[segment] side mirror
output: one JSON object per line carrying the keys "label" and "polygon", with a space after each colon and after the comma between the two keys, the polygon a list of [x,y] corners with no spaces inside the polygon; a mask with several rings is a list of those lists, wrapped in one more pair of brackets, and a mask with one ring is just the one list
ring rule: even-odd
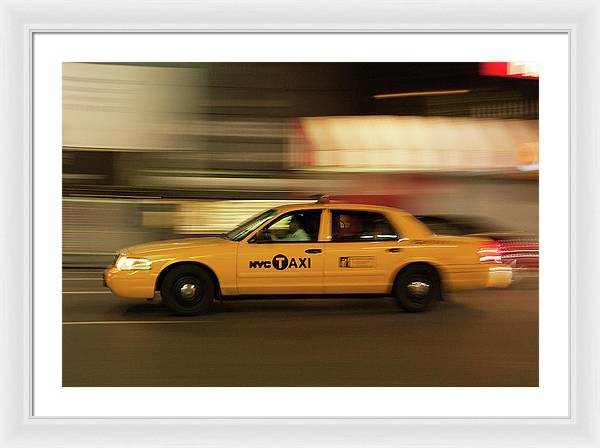
{"label": "side mirror", "polygon": [[255,240],[258,244],[259,243],[270,241],[270,236],[268,232],[263,230],[260,230],[256,233]]}

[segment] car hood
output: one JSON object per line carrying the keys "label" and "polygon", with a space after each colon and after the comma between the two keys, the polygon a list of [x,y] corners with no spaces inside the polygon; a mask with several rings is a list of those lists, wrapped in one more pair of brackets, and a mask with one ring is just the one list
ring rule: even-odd
{"label": "car hood", "polygon": [[213,237],[199,237],[195,238],[188,238],[151,242],[133,246],[123,249],[119,252],[129,255],[136,256],[147,256],[167,254],[181,251],[185,251],[189,249],[197,249],[201,250],[207,248],[214,248],[214,247],[232,243],[232,241],[223,238]]}

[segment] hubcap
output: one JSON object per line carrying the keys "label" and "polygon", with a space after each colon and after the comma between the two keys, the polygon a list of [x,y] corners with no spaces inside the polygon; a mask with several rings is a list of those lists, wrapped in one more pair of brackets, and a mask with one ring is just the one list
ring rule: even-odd
{"label": "hubcap", "polygon": [[424,282],[418,281],[413,281],[406,286],[411,296],[418,298],[424,298],[429,293],[430,285]]}
{"label": "hubcap", "polygon": [[180,289],[180,293],[182,298],[186,299],[190,299],[194,297],[196,293],[196,286],[193,284],[185,283]]}

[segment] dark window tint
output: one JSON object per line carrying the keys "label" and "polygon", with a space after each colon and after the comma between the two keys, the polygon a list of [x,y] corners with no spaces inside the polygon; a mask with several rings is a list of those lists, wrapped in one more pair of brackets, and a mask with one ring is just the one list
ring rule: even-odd
{"label": "dark window tint", "polygon": [[354,242],[383,241],[398,240],[398,233],[385,217],[384,215],[378,213],[336,210],[338,211],[332,211],[332,241],[341,242]]}

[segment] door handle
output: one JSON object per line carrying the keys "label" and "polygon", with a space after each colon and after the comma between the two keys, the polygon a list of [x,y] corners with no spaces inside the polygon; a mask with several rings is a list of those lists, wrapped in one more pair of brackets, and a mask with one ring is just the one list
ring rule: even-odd
{"label": "door handle", "polygon": [[305,252],[306,253],[312,254],[315,253],[320,253],[323,251],[320,249],[306,249]]}
{"label": "door handle", "polygon": [[401,249],[399,248],[392,248],[388,249],[389,252],[393,252],[396,253],[401,251]]}

